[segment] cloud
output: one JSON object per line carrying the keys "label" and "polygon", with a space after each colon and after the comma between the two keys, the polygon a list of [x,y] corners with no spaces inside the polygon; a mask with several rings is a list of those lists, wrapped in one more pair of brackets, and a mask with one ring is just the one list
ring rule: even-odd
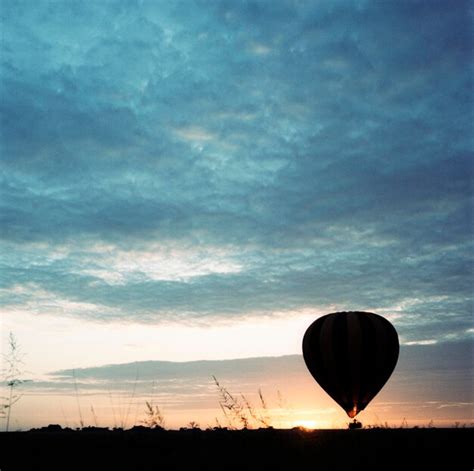
{"label": "cloud", "polygon": [[[292,401],[297,400],[298,407],[318,404],[329,407],[334,405],[331,400],[316,384],[308,372],[301,355],[288,355],[279,357],[264,357],[214,361],[172,362],[150,361],[76,369],[62,370],[50,373],[44,380],[31,382],[27,386],[31,391],[64,392],[74,393],[74,380],[84,394],[119,392],[128,392],[135,386],[137,394],[149,394],[152,382],[155,394],[168,404],[202,401],[210,405],[217,400],[218,392],[213,380],[214,375],[229,391],[255,394],[259,388],[272,395],[279,390]],[[422,345],[402,346],[398,364],[392,376],[378,397],[374,401],[380,407],[406,403],[419,405],[431,403],[430,409],[453,407],[462,407],[466,415],[472,403],[470,379],[472,368],[469,359],[472,352],[472,342],[462,342],[439,345]]]}
{"label": "cloud", "polygon": [[32,309],[111,321],[161,322],[172,319],[224,319],[325,306],[402,312],[397,325],[406,341],[425,341],[464,336],[471,323],[472,252],[472,195],[470,51],[471,35],[466,3],[458,2],[455,7],[421,2],[368,3],[362,2],[224,2],[204,6],[198,2],[125,4],[60,5],[43,1],[34,3],[6,2],[4,8],[2,88],[2,274],[5,312]]}

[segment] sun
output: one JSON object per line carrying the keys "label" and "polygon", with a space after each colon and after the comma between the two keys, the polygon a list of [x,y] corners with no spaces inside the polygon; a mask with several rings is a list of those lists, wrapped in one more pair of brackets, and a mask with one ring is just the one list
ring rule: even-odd
{"label": "sun", "polygon": [[317,422],[313,420],[300,420],[295,422],[294,421],[294,426],[303,428],[307,430],[312,430],[317,428]]}

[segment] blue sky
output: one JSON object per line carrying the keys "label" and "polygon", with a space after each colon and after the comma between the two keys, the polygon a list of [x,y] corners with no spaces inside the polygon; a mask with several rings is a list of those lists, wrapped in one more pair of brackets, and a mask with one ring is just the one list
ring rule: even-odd
{"label": "blue sky", "polygon": [[[473,235],[472,193],[472,7],[469,2],[415,1],[202,1],[58,2],[4,1],[1,5],[1,227],[2,335],[12,328],[22,332],[26,350],[39,353],[42,371],[68,366],[52,362],[53,354],[35,338],[36,324],[52,335],[62,321],[87,329],[139,325],[155,329],[172,324],[185,328],[227,325],[228,345],[232,343],[232,327],[238,323],[260,322],[261,343],[271,342],[264,333],[275,322],[347,309],[375,311],[392,319],[404,344],[458,342],[472,337]],[[105,357],[88,358],[80,341],[67,347],[76,351],[70,360],[81,366],[113,362],[117,341]],[[262,352],[250,343],[236,355],[258,356]],[[270,349],[273,354],[299,353],[297,342],[292,347]],[[206,346],[195,349],[187,360],[207,358]],[[236,352],[216,347],[213,357],[229,358]]]}

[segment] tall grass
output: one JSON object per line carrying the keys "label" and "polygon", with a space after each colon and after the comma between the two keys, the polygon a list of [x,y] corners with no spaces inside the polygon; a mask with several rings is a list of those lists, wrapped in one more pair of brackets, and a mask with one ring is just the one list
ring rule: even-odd
{"label": "tall grass", "polygon": [[141,423],[147,427],[154,429],[165,429],[165,420],[161,410],[158,406],[146,400],[145,405],[146,403],[145,419]]}
{"label": "tall grass", "polygon": [[23,354],[14,334],[11,331],[9,335],[8,345],[9,349],[7,353],[2,356],[6,366],[3,371],[8,389],[8,397],[2,398],[5,402],[0,405],[0,417],[5,418],[6,416],[6,426],[5,431],[8,432],[10,423],[12,407],[16,403],[21,399],[22,395],[16,392],[17,388],[27,381],[20,378],[23,374],[22,368],[23,362]]}
{"label": "tall grass", "polygon": [[80,426],[82,428],[84,427],[84,423],[81,408],[79,399],[79,395],[76,377],[75,369],[73,369],[73,377],[75,393],[76,400],[78,411]]}
{"label": "tall grass", "polygon": [[136,376],[133,387],[132,393],[128,403],[128,406],[126,414],[124,419],[122,419],[121,427],[124,428],[128,424],[128,420],[132,404],[136,394],[136,390],[139,376],[138,369],[136,372]]}
{"label": "tall grass", "polygon": [[[227,388],[220,384],[220,383],[214,375],[212,377],[220,395],[219,404],[221,409],[228,424],[231,429],[241,428],[246,429],[255,427],[268,428],[272,427],[272,420],[267,403],[260,388],[258,391],[260,407],[255,407],[247,398],[244,394],[234,395],[229,392]],[[218,420],[216,420],[220,427]]]}

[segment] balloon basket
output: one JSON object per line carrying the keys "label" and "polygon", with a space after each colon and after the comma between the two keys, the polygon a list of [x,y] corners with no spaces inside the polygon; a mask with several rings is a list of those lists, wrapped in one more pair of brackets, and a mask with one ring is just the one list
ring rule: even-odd
{"label": "balloon basket", "polygon": [[363,427],[362,423],[354,419],[353,421],[348,424],[348,429],[351,430],[355,430],[360,429]]}

